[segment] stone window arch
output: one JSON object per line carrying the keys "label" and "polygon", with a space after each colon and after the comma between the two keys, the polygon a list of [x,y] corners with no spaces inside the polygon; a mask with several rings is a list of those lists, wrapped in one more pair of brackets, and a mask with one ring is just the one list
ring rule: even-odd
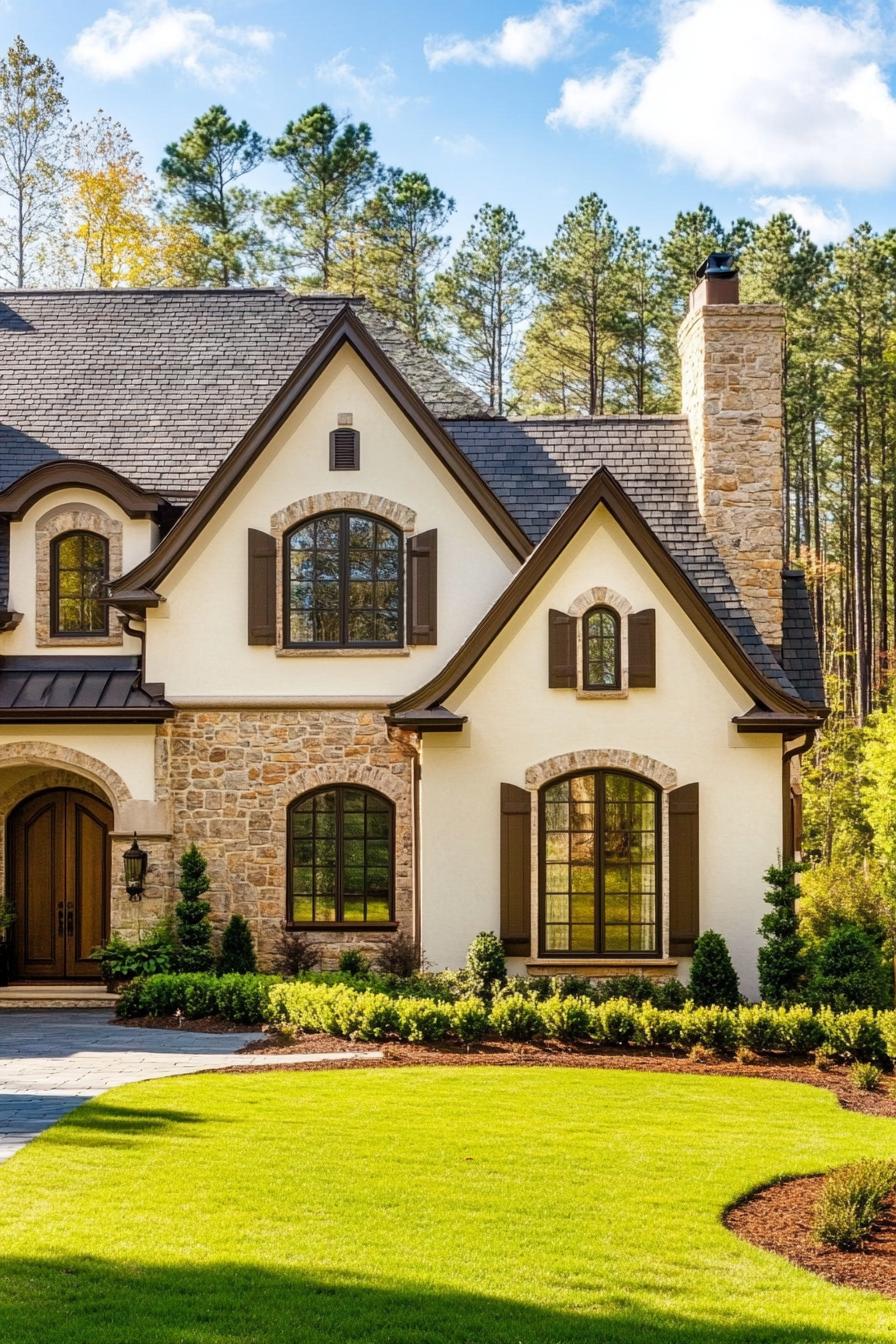
{"label": "stone window arch", "polygon": [[39,518],[35,526],[35,641],[38,646],[75,647],[119,646],[123,638],[119,614],[110,609],[107,633],[66,635],[53,633],[53,545],[66,534],[90,534],[101,537],[105,542],[107,557],[107,577],[111,582],[122,574],[123,527],[121,522],[95,506],[66,504],[53,509]]}
{"label": "stone window arch", "polygon": [[[577,661],[577,694],[583,698],[624,698],[628,693],[629,682],[628,661],[628,615],[633,609],[630,600],[606,586],[595,586],[578,595],[567,609],[567,614],[576,619]],[[604,686],[588,684],[592,679],[587,675],[588,652],[587,624],[592,612],[606,611],[614,615],[616,628],[615,673],[612,685]]]}

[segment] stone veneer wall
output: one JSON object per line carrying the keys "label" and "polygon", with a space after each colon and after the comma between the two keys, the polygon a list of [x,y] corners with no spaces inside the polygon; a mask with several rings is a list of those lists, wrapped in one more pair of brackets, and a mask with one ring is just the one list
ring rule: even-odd
{"label": "stone veneer wall", "polygon": [[771,646],[780,646],[782,617],[783,507],[782,423],[782,358],[784,327],[783,310],[777,305],[715,304],[696,308],[683,321],[678,336],[682,368],[682,406],[689,420],[696,470],[700,511],[759,632]]}
{"label": "stone veneer wall", "polygon": [[[213,918],[219,929],[233,913],[242,914],[250,923],[262,966],[269,962],[286,913],[286,808],[298,795],[325,783],[356,783],[378,789],[395,803],[395,912],[400,932],[414,936],[414,880],[413,772],[416,752],[413,735],[386,727],[383,715],[371,710],[181,710],[169,725],[168,788],[172,812],[174,859],[194,840],[208,860]],[[354,931],[314,931],[305,935],[320,946],[324,967],[333,967],[344,949],[355,946],[374,956],[395,933]]]}

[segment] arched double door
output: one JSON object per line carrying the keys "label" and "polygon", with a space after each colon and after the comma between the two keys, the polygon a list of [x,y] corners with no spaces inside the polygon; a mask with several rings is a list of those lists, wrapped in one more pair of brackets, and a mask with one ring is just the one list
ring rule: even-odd
{"label": "arched double door", "polygon": [[102,800],[76,789],[53,789],[31,796],[19,805],[10,816],[7,835],[8,893],[16,912],[13,934],[13,974],[19,979],[99,979],[99,965],[89,954],[108,937],[109,927],[111,808]]}

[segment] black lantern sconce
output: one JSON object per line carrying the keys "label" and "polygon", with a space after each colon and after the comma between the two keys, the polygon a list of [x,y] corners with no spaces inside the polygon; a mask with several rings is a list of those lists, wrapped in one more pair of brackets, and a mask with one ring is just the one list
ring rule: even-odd
{"label": "black lantern sconce", "polygon": [[148,853],[138,845],[136,832],[131,845],[124,853],[123,860],[126,890],[131,901],[139,901],[142,897],[144,886],[144,881],[147,869]]}

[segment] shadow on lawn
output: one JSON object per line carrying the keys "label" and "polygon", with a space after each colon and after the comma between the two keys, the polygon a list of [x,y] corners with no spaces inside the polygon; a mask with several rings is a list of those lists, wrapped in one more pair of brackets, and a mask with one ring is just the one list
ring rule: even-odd
{"label": "shadow on lawn", "polygon": [[138,1107],[132,1107],[111,1103],[103,1099],[100,1103],[80,1107],[68,1113],[47,1132],[44,1142],[82,1145],[95,1143],[107,1146],[123,1146],[143,1135],[157,1135],[162,1132],[208,1122],[208,1117],[184,1110]]}
{"label": "shadow on lawn", "polygon": [[318,1277],[239,1264],[157,1266],[130,1262],[117,1266],[89,1257],[61,1260],[16,1259],[0,1258],[0,1339],[5,1344],[119,1344],[221,1344],[503,1344],[858,1344],[876,1336],[850,1331],[832,1305],[830,1326],[787,1326],[751,1321],[749,1302],[719,1299],[714,1318],[689,1315],[686,1305],[661,1309],[657,1299],[618,1295],[585,1316],[550,1310],[512,1300],[415,1285],[383,1284],[357,1276]]}

